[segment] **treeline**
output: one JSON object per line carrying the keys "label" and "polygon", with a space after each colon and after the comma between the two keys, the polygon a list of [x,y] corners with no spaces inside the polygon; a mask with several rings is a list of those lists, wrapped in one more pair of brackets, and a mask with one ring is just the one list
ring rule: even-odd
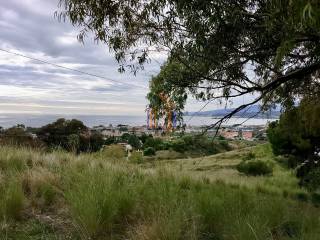
{"label": "treeline", "polygon": [[227,141],[223,139],[218,139],[214,140],[206,136],[197,136],[185,135],[173,136],[169,139],[155,137],[143,133],[140,135],[130,134],[124,129],[122,136],[103,136],[99,131],[90,129],[82,122],[76,119],[68,120],[61,118],[54,122],[39,128],[32,128],[19,125],[6,129],[0,130],[0,142],[4,145],[11,145],[45,149],[47,150],[60,149],[76,153],[87,152],[95,152],[100,150],[106,145],[110,145],[122,143],[126,143],[132,146],[133,150],[142,150],[146,156],[150,156],[155,155],[157,151],[166,150],[170,150],[182,153],[187,153],[191,156],[208,155],[217,153],[222,151],[231,150]]}
{"label": "treeline", "polygon": [[100,150],[105,143],[104,139],[101,133],[92,131],[80,121],[75,119],[68,120],[61,118],[54,122],[39,128],[30,128],[20,124],[16,126],[6,129],[2,129],[0,136],[1,143],[5,145],[12,145],[46,149],[63,149],[69,151],[78,153],[81,152],[92,152]]}
{"label": "treeline", "polygon": [[319,96],[315,95],[306,97],[300,102],[299,106],[292,106],[286,109],[286,110],[281,116],[279,121],[270,124],[267,132],[269,140],[271,143],[274,154],[280,156],[280,160],[290,168],[294,168],[298,177],[300,178],[300,184],[306,186],[311,190],[320,190],[320,113]]}

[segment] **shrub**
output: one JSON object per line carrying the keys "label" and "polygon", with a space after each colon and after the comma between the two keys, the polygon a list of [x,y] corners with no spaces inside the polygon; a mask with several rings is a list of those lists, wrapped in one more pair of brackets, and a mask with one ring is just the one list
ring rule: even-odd
{"label": "shrub", "polygon": [[301,184],[306,187],[309,191],[316,191],[320,189],[320,168],[316,168],[308,173],[307,176],[302,179]]}
{"label": "shrub", "polygon": [[280,155],[275,157],[276,161],[282,165],[283,167],[290,168],[296,168],[299,164],[301,161],[302,160],[293,155],[289,154],[285,155]]}
{"label": "shrub", "polygon": [[120,145],[112,145],[105,147],[102,151],[103,158],[104,157],[115,159],[122,159],[124,158],[126,154],[124,148]]}
{"label": "shrub", "polygon": [[256,155],[255,157],[255,153],[251,152],[247,153],[243,158],[244,161],[255,159]]}
{"label": "shrub", "polygon": [[255,160],[257,161],[251,161],[247,162],[243,161],[239,164],[237,166],[237,170],[247,175],[257,176],[260,175],[267,175],[272,174],[273,170],[272,166],[268,163],[260,160]]}
{"label": "shrub", "polygon": [[186,151],[187,150],[187,146],[183,139],[178,139],[172,142],[172,146],[171,146],[174,151],[182,153]]}
{"label": "shrub", "polygon": [[313,204],[318,207],[320,206],[320,193],[315,193],[317,192],[313,193],[312,192],[311,199]]}
{"label": "shrub", "polygon": [[127,141],[129,145],[130,144],[134,149],[141,149],[142,145],[141,141],[140,140],[136,135],[133,134],[129,136]]}
{"label": "shrub", "polygon": [[144,149],[144,153],[143,151],[144,156],[154,156],[155,154],[156,153],[154,148],[152,147],[146,147],[148,148]]}
{"label": "shrub", "polygon": [[273,233],[273,235],[289,237],[290,238],[299,238],[301,236],[302,230],[302,226],[301,222],[295,221],[287,221],[283,223],[278,227],[272,231]]}
{"label": "shrub", "polygon": [[136,152],[133,152],[129,158],[129,161],[133,163],[139,164],[143,163],[143,156],[142,152],[140,152],[134,151]]}
{"label": "shrub", "polygon": [[298,192],[295,194],[295,198],[300,201],[307,202],[309,199],[309,195],[307,193],[303,192]]}
{"label": "shrub", "polygon": [[155,149],[156,150],[163,150],[164,144],[163,140],[160,138],[156,138],[148,137],[143,145],[143,148],[146,149],[146,148],[151,147]]}

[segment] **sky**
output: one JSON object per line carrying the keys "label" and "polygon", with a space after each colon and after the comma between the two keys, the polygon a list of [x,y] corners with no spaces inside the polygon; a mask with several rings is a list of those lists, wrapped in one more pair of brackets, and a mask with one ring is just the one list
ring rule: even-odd
{"label": "sky", "polygon": [[[0,11],[0,48],[13,52],[104,77],[98,78],[59,68],[32,60],[0,51],[0,114],[12,113],[35,114],[43,114],[120,115],[144,115],[147,103],[146,96],[148,89],[148,83],[152,75],[156,75],[160,71],[160,66],[166,59],[166,55],[154,53],[151,58],[151,63],[145,65],[145,70],[140,72],[136,76],[128,72],[122,74],[118,72],[118,64],[106,45],[95,43],[89,35],[84,44],[78,43],[77,38],[78,29],[67,22],[60,22],[54,18],[54,13],[57,9],[58,0],[13,0],[7,1],[1,0]],[[204,104],[191,99],[186,107],[186,111],[198,111]],[[221,108],[216,102],[207,106],[205,110]],[[242,103],[245,99],[237,99],[235,105]]]}

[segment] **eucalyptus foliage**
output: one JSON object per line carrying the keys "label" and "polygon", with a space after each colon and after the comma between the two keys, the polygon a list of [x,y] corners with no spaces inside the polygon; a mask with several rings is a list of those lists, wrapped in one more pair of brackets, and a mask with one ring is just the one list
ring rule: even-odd
{"label": "eucalyptus foliage", "polygon": [[88,33],[93,33],[96,41],[106,43],[115,56],[120,65],[119,70],[124,72],[127,66],[135,72],[142,68],[146,62],[150,61],[155,51],[164,52],[168,59],[160,74],[153,79],[151,85],[151,92],[148,97],[152,105],[158,104],[158,109],[164,109],[157,97],[159,90],[164,91],[173,98],[179,111],[184,107],[186,94],[191,94],[201,100],[231,100],[235,97],[252,94],[257,97],[252,102],[242,105],[226,117],[230,116],[253,103],[263,102],[266,109],[276,102],[287,106],[292,104],[295,99],[319,90],[320,48],[320,3],[316,0],[205,0],[78,0],[60,0],[60,9],[56,14],[60,19],[69,20],[76,26],[80,27],[79,40],[83,41]]}

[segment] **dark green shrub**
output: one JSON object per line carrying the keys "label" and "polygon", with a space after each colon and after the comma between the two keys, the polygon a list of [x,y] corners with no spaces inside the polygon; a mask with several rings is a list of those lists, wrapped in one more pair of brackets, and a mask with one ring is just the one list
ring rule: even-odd
{"label": "dark green shrub", "polygon": [[299,192],[295,194],[296,198],[297,199],[301,201],[306,202],[307,202],[309,198],[308,194],[304,192]]}
{"label": "dark green shrub", "polygon": [[131,134],[128,138],[128,144],[129,144],[135,149],[141,149],[142,145],[141,141],[140,140],[137,136],[132,134],[132,136]]}
{"label": "dark green shrub", "polygon": [[316,168],[308,173],[307,176],[302,179],[301,184],[301,185],[306,187],[307,189],[311,191],[315,191],[320,189],[320,168]]}
{"label": "dark green shrub", "polygon": [[149,139],[148,137],[143,145],[144,150],[145,149],[149,147],[154,148],[156,150],[163,150],[162,148],[164,147],[163,140],[160,138],[155,138],[149,137]]}
{"label": "dark green shrub", "polygon": [[172,148],[174,151],[182,153],[186,151],[187,150],[187,146],[183,140],[181,139],[177,139],[179,140],[174,140],[176,141],[172,142]]}
{"label": "dark green shrub", "polygon": [[237,169],[238,171],[247,175],[257,176],[260,175],[267,175],[272,174],[273,170],[272,166],[268,163],[260,160],[255,160],[257,161],[251,161],[247,162],[243,161],[239,164],[237,165]]}
{"label": "dark green shrub", "polygon": [[144,149],[144,153],[143,151],[144,156],[154,156],[156,152],[154,148],[152,147],[146,147],[148,148]]}
{"label": "dark green shrub", "polygon": [[320,206],[320,193],[312,193],[311,198],[313,204],[318,207]]}
{"label": "dark green shrub", "polygon": [[219,143],[221,147],[225,150],[227,150],[227,151],[232,149],[231,146],[230,146],[228,141],[226,140],[219,140]]}
{"label": "dark green shrub", "polygon": [[286,221],[288,222],[284,222],[283,224],[273,231],[274,234],[278,236],[281,236],[293,238],[299,237],[301,236],[302,228],[302,224],[296,221]]}
{"label": "dark green shrub", "polygon": [[251,152],[247,153],[243,158],[244,161],[255,159],[256,155],[255,157],[255,153]]}

